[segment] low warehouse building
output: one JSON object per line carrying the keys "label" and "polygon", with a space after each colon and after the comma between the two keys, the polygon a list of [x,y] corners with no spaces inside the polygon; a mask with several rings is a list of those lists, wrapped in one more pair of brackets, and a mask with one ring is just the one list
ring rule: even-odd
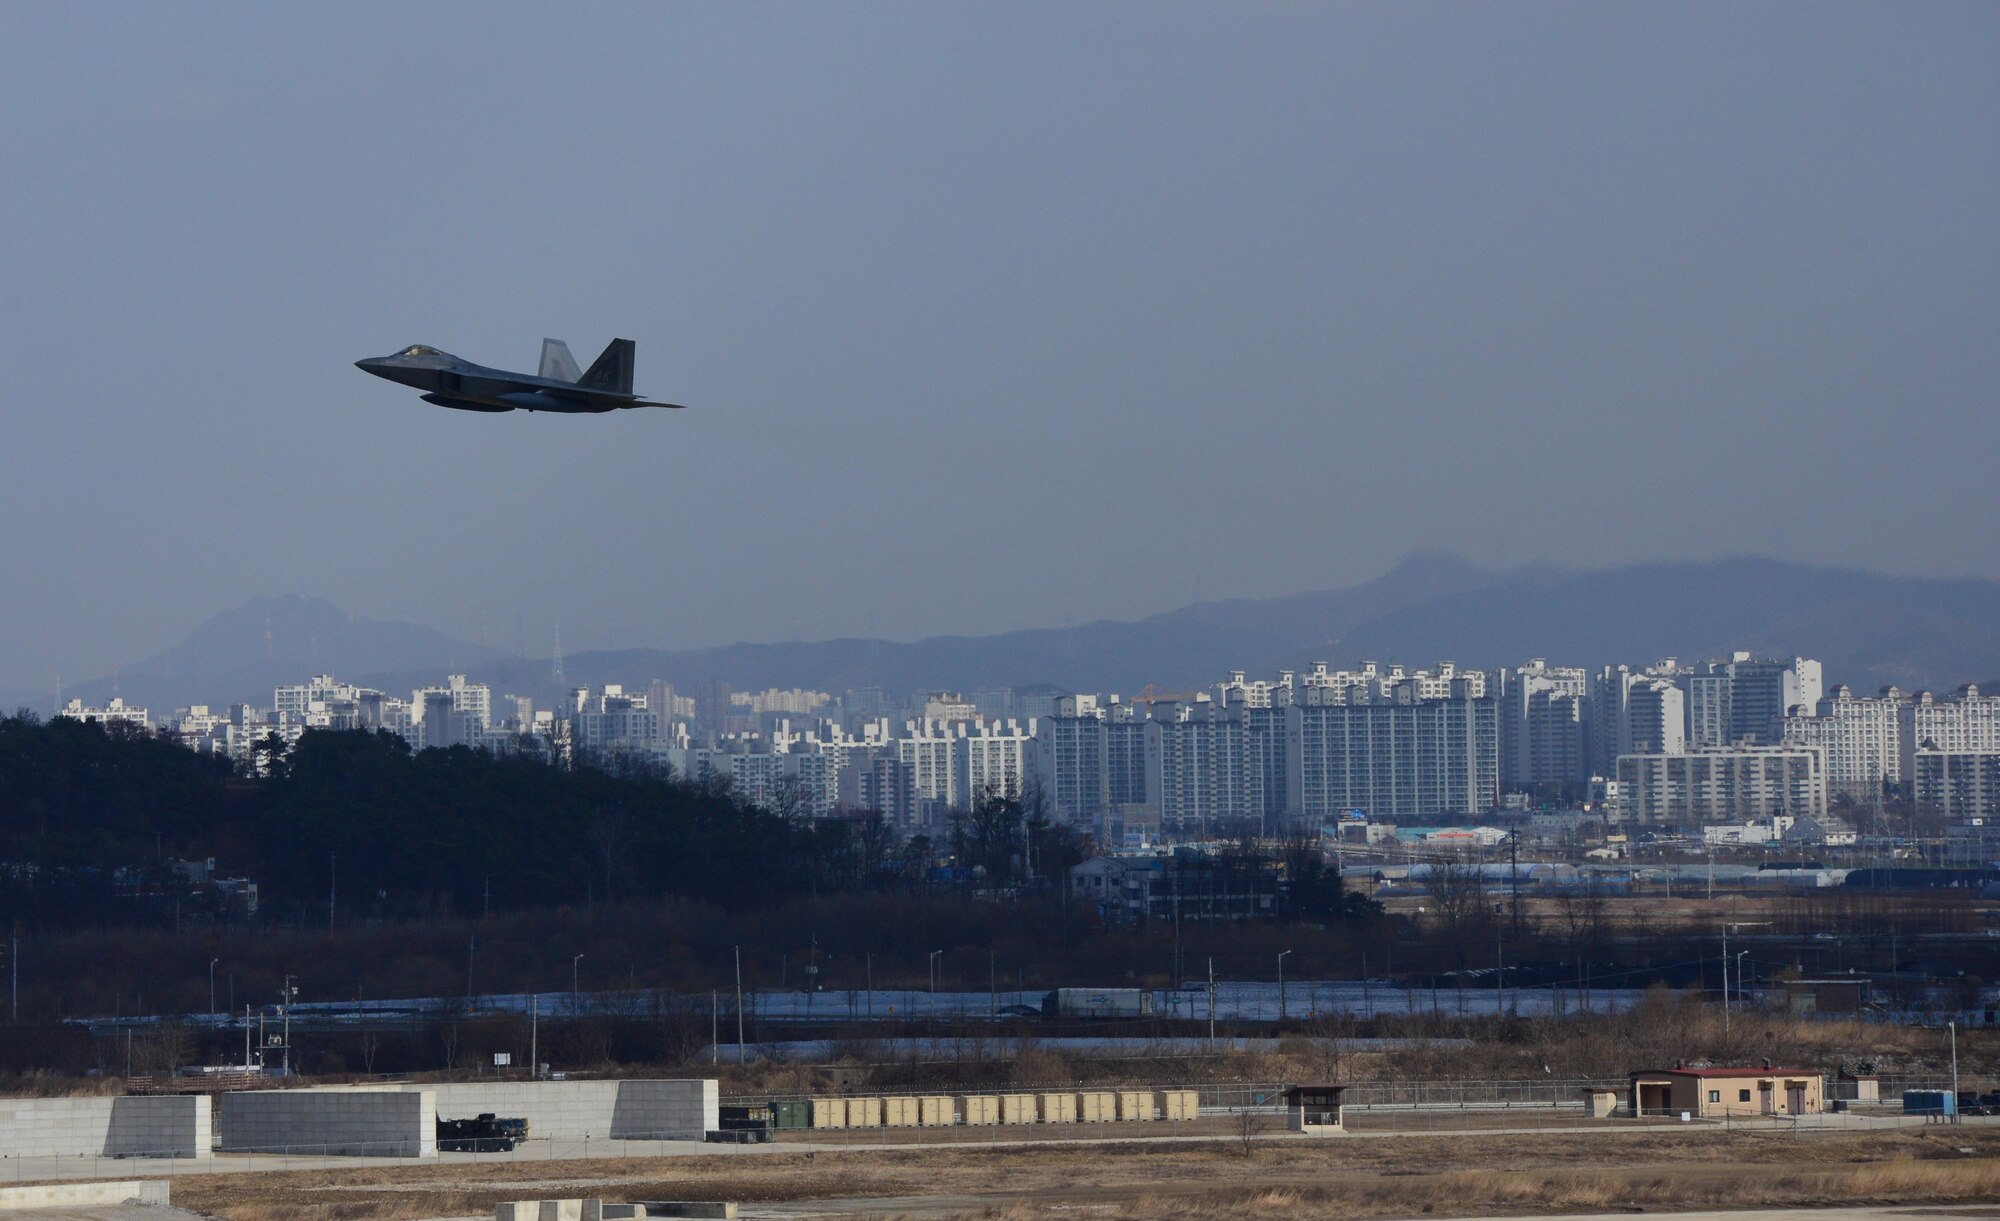
{"label": "low warehouse building", "polygon": [[1634,1072],[1630,1077],[1630,1103],[1634,1115],[1673,1115],[1685,1113],[1695,1117],[1791,1117],[1822,1112],[1824,1105],[1824,1086],[1821,1074],[1799,1069],[1716,1067],[1695,1069],[1683,1068]]}

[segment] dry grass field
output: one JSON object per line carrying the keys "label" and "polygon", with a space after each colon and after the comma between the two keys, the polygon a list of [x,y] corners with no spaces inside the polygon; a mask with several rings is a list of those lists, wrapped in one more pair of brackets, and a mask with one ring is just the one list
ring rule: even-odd
{"label": "dry grass field", "polygon": [[1201,1144],[1163,1143],[899,1151],[779,1152],[745,1156],[442,1165],[246,1175],[185,1176],[174,1183],[176,1204],[232,1221],[332,1221],[490,1216],[495,1201],[540,1195],[739,1200],[749,1206],[789,1202],[788,1216],[978,1217],[1009,1221],[1087,1214],[1094,1218],[1422,1217],[1604,1210],[2000,1201],[2000,1128],[1967,1127],[1794,1137],[1772,1133],[1608,1130],[1603,1133],[1308,1140],[1272,1137]]}

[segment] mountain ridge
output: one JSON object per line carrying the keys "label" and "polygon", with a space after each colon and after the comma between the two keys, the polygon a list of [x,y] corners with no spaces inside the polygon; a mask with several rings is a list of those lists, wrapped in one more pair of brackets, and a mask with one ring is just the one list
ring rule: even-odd
{"label": "mountain ridge", "polygon": [[[741,689],[799,686],[833,692],[876,685],[895,691],[1050,685],[1069,690],[1200,689],[1239,669],[1259,675],[1323,660],[1345,665],[1368,659],[1424,666],[1444,658],[1483,669],[1542,656],[1557,664],[1584,665],[1725,656],[1732,650],[1817,657],[1828,680],[1869,690],[1886,683],[1943,690],[2000,673],[2000,582],[1975,578],[1911,578],[1744,556],[1705,561],[1658,561],[1587,570],[1540,564],[1496,571],[1444,553],[1409,556],[1385,574],[1356,585],[1266,598],[1234,597],[1199,602],[1136,619],[898,642],[851,637],[810,642],[740,643],[701,649],[627,648],[579,652],[564,661],[567,684],[672,682],[686,692],[713,680]],[[517,657],[420,625],[351,615],[323,597],[260,597],[206,620],[175,647],[65,692],[98,703],[116,691],[157,711],[189,703],[268,702],[272,687],[323,672],[399,694],[455,671],[546,703],[562,695],[546,660]],[[47,693],[9,692],[4,706],[46,702]]]}

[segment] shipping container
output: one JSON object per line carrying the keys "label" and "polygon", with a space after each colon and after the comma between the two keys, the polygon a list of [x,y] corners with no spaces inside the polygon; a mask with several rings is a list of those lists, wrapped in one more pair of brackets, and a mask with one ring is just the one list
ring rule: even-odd
{"label": "shipping container", "polygon": [[1045,1123],[1075,1123],[1078,1115],[1078,1094],[1064,1092],[1062,1093],[1047,1093],[1039,1095],[1040,1120]]}
{"label": "shipping container", "polygon": [[913,1097],[893,1097],[882,1100],[883,1126],[890,1127],[913,1127],[919,1124],[918,1100]]}
{"label": "shipping container", "polygon": [[954,1099],[950,1096],[923,1096],[918,1099],[919,1109],[919,1121],[922,1126],[931,1127],[953,1126],[956,1121],[956,1108]]}
{"label": "shipping container", "polygon": [[1199,1110],[1198,1093],[1192,1090],[1169,1090],[1159,1092],[1159,1111],[1161,1118],[1171,1121],[1189,1121],[1197,1118]]}
{"label": "shipping container", "polygon": [[803,1130],[812,1126],[812,1104],[805,1100],[776,1101],[773,1105],[775,1127],[779,1130]]}
{"label": "shipping container", "polygon": [[1117,1118],[1122,1121],[1148,1121],[1153,1119],[1155,1114],[1153,1093],[1149,1091],[1120,1091],[1117,1095]]}
{"label": "shipping container", "polygon": [[1038,1115],[1035,1096],[1028,1094],[1009,1094],[1000,1096],[1000,1123],[1012,1125],[1036,1123]]}
{"label": "shipping container", "polygon": [[1084,1122],[1091,1123],[1116,1121],[1117,1117],[1117,1094],[1110,1092],[1093,1092],[1082,1092],[1078,1097],[1078,1108],[1079,1118]]}
{"label": "shipping container", "polygon": [[810,1100],[811,1114],[811,1127],[815,1129],[838,1129],[847,1127],[847,1100],[842,1098],[818,1098]]}
{"label": "shipping container", "polygon": [[871,1128],[883,1126],[883,1100],[879,1098],[852,1098],[847,1101],[847,1126],[851,1128]]}
{"label": "shipping container", "polygon": [[990,1126],[1000,1122],[1000,1099],[996,1096],[963,1096],[958,1099],[964,1123],[968,1126]]}

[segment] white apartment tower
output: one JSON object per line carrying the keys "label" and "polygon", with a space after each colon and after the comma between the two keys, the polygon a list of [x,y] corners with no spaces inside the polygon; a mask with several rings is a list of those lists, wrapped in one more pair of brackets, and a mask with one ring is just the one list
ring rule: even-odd
{"label": "white apartment tower", "polygon": [[1845,685],[1836,685],[1825,699],[1819,701],[1813,715],[1795,715],[1785,718],[1785,745],[1819,747],[1825,754],[1828,792],[1858,801],[1871,801],[1881,795],[1884,784],[1900,784],[1904,776],[1901,737],[1903,699],[1894,687],[1885,688],[1878,697],[1858,697]]}

